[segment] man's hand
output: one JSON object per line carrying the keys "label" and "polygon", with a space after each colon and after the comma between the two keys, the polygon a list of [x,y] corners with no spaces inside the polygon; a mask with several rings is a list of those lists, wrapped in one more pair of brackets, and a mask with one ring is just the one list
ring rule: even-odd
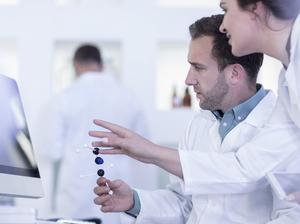
{"label": "man's hand", "polygon": [[98,126],[102,127],[109,130],[111,132],[99,131],[90,131],[89,134],[90,136],[99,138],[99,140],[92,142],[92,147],[111,147],[111,149],[100,150],[99,153],[102,154],[124,154],[130,157],[145,163],[150,163],[156,165],[177,176],[180,178],[183,178],[183,174],[178,151],[173,149],[157,145],[137,134],[127,129],[117,125],[105,121],[99,120],[94,120],[94,123]]}
{"label": "man's hand", "polygon": [[94,203],[101,206],[101,211],[104,212],[122,212],[126,211],[130,209],[134,206],[133,192],[134,191],[130,188],[131,187],[121,180],[117,180],[111,181],[103,177],[100,177],[97,181],[98,186],[94,188],[94,193],[99,196],[94,199]]}
{"label": "man's hand", "polygon": [[153,158],[156,151],[156,145],[139,135],[127,129],[112,123],[107,122],[100,120],[94,120],[95,124],[111,131],[112,132],[96,131],[90,131],[89,134],[90,136],[100,138],[100,140],[92,142],[92,147],[112,147],[112,149],[102,150],[99,152],[102,154],[124,154],[145,163],[152,163]]}

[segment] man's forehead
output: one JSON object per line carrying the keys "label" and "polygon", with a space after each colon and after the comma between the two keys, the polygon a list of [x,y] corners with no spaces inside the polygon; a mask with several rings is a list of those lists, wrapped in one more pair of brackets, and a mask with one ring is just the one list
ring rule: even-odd
{"label": "man's forehead", "polygon": [[200,47],[208,47],[212,46],[213,42],[213,37],[209,36],[203,36],[196,38],[192,40],[191,39],[191,43],[190,41],[191,45],[197,46]]}
{"label": "man's forehead", "polygon": [[202,54],[207,56],[207,57],[211,55],[211,52],[213,44],[213,40],[211,37],[207,36],[203,36],[195,39],[190,42],[189,50],[189,54],[190,56],[195,55],[202,55]]}

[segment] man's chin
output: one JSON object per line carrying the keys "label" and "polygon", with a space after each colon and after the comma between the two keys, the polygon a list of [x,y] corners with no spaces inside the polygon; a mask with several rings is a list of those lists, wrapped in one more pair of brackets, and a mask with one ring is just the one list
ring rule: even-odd
{"label": "man's chin", "polygon": [[204,104],[200,102],[199,101],[199,105],[200,109],[205,110],[209,110],[207,106],[207,105]]}
{"label": "man's chin", "polygon": [[210,105],[203,103],[199,102],[199,105],[200,109],[205,110],[213,111],[218,109],[215,109],[213,105],[209,104]]}

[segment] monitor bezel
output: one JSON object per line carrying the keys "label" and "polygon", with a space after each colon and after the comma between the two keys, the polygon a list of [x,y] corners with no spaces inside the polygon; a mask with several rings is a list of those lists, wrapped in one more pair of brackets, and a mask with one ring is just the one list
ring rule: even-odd
{"label": "monitor bezel", "polygon": [[[42,183],[38,169],[37,170],[31,169],[27,169],[19,168],[11,166],[2,165],[2,171],[0,171],[0,195],[3,196],[24,197],[27,198],[39,198],[44,196],[43,190]],[[21,103],[24,111],[24,105],[18,82],[14,79],[5,75],[1,74],[0,75],[12,81],[16,84]],[[28,120],[24,112],[25,120],[27,125],[27,129],[29,129],[28,124]],[[33,150],[33,154],[36,160],[34,149]],[[6,167],[7,172],[4,171]],[[28,131],[30,137],[30,131]]]}

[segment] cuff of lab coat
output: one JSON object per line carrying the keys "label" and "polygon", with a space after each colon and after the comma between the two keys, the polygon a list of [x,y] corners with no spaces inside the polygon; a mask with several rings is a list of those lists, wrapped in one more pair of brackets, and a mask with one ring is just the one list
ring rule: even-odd
{"label": "cuff of lab coat", "polygon": [[137,216],[135,224],[140,224],[140,223],[144,224],[163,223],[181,224],[184,223],[181,208],[179,205],[179,200],[174,192],[165,189],[163,190],[149,191],[137,190],[141,203],[141,210],[139,215]]}
{"label": "cuff of lab coat", "polygon": [[134,205],[132,209],[126,211],[125,213],[129,215],[130,215],[135,218],[139,215],[141,207],[141,205],[139,197],[137,192],[135,191],[137,190],[133,190],[134,198]]}

